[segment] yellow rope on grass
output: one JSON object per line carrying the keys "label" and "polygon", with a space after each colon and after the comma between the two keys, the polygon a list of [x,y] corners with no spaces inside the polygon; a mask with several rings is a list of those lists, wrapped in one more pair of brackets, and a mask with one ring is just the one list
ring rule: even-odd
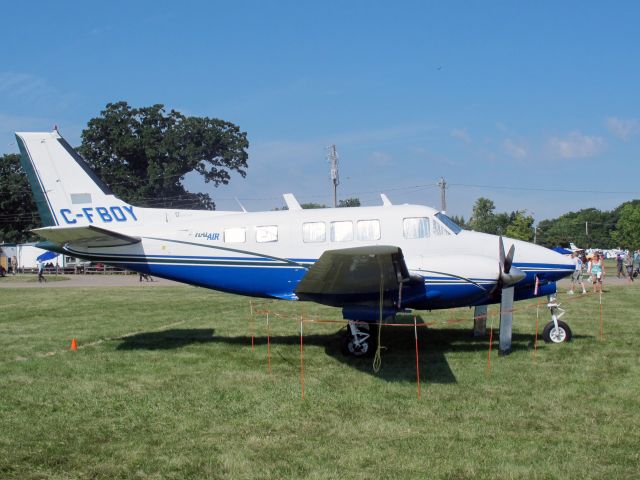
{"label": "yellow rope on grass", "polygon": [[383,316],[384,285],[384,276],[382,270],[382,266],[379,260],[380,270],[380,288],[379,311],[378,334],[377,343],[377,347],[373,362],[373,369],[375,373],[378,373],[381,367],[381,335]]}

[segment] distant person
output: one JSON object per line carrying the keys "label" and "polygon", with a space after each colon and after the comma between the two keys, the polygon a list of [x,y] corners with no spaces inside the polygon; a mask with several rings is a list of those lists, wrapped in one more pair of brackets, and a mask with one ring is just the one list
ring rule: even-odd
{"label": "distant person", "polygon": [[5,277],[6,275],[6,270],[3,265],[0,265],[0,277]]}
{"label": "distant person", "polygon": [[38,265],[38,282],[40,283],[45,282],[46,284],[47,280],[45,276],[44,278],[44,274],[45,266],[43,262],[39,262]]}
{"label": "distant person", "polygon": [[582,280],[582,276],[583,262],[579,255],[575,252],[571,253],[571,258],[574,263],[575,269],[572,275],[571,282],[571,289],[567,293],[573,296],[576,285],[579,284],[582,288],[582,293],[586,295],[586,291],[584,283]]}
{"label": "distant person", "polygon": [[637,276],[640,272],[640,249],[638,249],[634,254],[633,258],[634,268],[634,276]]}
{"label": "distant person", "polygon": [[618,253],[616,256],[617,276],[617,278],[623,277],[625,276],[623,268],[623,261],[624,259],[622,254]]}
{"label": "distant person", "polygon": [[16,256],[13,256],[12,255],[10,263],[13,276],[14,275],[17,273],[18,265],[17,259]]}
{"label": "distant person", "polygon": [[630,250],[628,251],[624,259],[625,266],[627,273],[629,281],[629,282],[633,282],[634,278],[633,277],[633,264],[634,262],[633,255]]}
{"label": "distant person", "polygon": [[591,280],[593,284],[593,293],[602,292],[602,283],[605,273],[604,266],[602,258],[599,253],[594,253],[593,257],[589,263],[589,267],[588,271],[591,276]]}
{"label": "distant person", "polygon": [[139,281],[142,282],[143,278],[147,281],[145,282],[154,282],[153,278],[148,274],[144,273],[139,273]]}

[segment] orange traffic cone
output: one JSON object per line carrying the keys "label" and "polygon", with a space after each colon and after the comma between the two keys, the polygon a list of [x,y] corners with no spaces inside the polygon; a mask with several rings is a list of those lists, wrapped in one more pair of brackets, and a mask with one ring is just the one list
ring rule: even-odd
{"label": "orange traffic cone", "polygon": [[71,345],[70,350],[74,351],[77,350],[77,342],[75,338],[73,338],[71,342]]}

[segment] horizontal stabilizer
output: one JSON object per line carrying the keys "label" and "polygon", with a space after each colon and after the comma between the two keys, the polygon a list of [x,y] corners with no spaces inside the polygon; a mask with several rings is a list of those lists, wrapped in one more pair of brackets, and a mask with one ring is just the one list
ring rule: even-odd
{"label": "horizontal stabilizer", "polygon": [[34,229],[33,232],[50,241],[63,245],[72,244],[76,246],[91,247],[103,247],[128,245],[138,243],[141,241],[140,237],[131,236],[91,225],[87,226],[73,227],[49,227]]}

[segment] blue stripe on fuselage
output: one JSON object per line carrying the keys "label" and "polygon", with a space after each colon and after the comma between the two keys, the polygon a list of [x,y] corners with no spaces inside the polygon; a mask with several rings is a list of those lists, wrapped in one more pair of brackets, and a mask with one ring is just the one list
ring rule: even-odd
{"label": "blue stripe on fuselage", "polygon": [[[232,293],[254,296],[295,299],[294,290],[307,271],[302,262],[312,264],[318,260],[310,259],[287,259],[277,260],[273,258],[256,256],[237,257],[213,256],[151,255],[137,255],[101,254],[99,260],[135,271],[146,273],[160,277]],[[403,291],[403,306],[410,308],[431,309],[448,308],[486,302],[496,282],[491,279],[467,279],[457,276],[424,276],[424,286],[415,288],[413,292],[408,289]],[[523,263],[515,265],[526,274],[526,278],[516,286],[516,299],[532,298],[536,275],[543,286],[551,283],[572,273],[573,269],[565,265]],[[215,264],[220,261],[238,262],[231,265]],[[244,262],[259,262],[263,265],[243,265]],[[91,255],[82,255],[78,256],[92,260]],[[282,260],[292,262],[286,265]],[[156,263],[163,259],[165,263]],[[544,295],[541,290],[538,296]]]}

